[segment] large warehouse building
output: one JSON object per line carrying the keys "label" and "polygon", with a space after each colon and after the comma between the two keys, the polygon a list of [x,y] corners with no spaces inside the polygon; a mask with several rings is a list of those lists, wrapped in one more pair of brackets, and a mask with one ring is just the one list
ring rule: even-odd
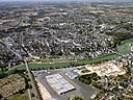
{"label": "large warehouse building", "polygon": [[73,90],[75,90],[75,87],[65,79],[64,78],[62,75],[58,74],[52,74],[54,75],[50,75],[46,76],[46,79],[49,84],[58,95],[61,95]]}

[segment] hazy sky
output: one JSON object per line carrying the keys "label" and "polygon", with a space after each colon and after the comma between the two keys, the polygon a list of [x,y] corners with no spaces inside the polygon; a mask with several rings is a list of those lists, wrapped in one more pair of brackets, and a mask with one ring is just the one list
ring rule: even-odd
{"label": "hazy sky", "polygon": [[92,2],[90,1],[96,2],[94,1],[103,2],[108,2],[106,1],[111,2],[131,2],[132,1],[133,3],[133,0],[0,0],[1,1],[11,1],[9,2],[14,1],[51,1],[49,2],[54,1],[52,2],[59,1],[89,1]]}

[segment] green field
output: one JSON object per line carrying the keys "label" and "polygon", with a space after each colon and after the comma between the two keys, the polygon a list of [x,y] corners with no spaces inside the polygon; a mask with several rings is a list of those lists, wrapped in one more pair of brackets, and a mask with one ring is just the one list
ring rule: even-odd
{"label": "green field", "polygon": [[130,51],[130,49],[129,44],[132,43],[133,45],[133,39],[131,39],[123,41],[119,47],[118,48],[118,53],[125,54],[129,53]]}
{"label": "green field", "polygon": [[[50,64],[51,63],[49,63],[43,62],[45,63],[41,62],[43,63],[32,62],[28,64],[30,69],[33,70],[49,69],[54,69],[65,68],[77,66],[88,64],[94,64],[99,63],[105,61],[111,60],[117,58],[115,57],[119,57],[115,54],[107,54],[109,55],[104,55],[100,56],[95,59],[91,59],[77,60],[78,61],[72,60],[68,61],[67,59],[67,62],[59,63],[54,62]],[[10,70],[13,70],[15,69],[20,70],[25,70],[25,65],[22,64],[22,65],[15,66],[15,67]]]}
{"label": "green field", "polygon": [[19,94],[19,93],[14,95],[7,98],[7,100],[29,100],[27,91],[25,91],[24,94]]}

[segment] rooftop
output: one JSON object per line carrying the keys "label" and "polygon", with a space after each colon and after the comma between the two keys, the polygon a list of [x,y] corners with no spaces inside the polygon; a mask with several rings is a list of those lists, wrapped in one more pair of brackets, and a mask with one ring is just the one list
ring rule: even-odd
{"label": "rooftop", "polygon": [[46,76],[47,81],[51,87],[52,87],[54,91],[56,91],[57,94],[60,95],[64,94],[75,89],[75,87],[73,85],[63,78],[64,77],[59,74],[54,74],[52,75]]}

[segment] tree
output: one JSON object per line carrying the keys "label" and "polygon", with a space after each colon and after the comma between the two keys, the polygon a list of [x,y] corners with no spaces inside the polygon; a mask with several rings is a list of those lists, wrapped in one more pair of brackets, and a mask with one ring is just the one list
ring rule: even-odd
{"label": "tree", "polygon": [[83,100],[85,99],[79,96],[75,96],[75,97],[68,99],[71,100]]}

